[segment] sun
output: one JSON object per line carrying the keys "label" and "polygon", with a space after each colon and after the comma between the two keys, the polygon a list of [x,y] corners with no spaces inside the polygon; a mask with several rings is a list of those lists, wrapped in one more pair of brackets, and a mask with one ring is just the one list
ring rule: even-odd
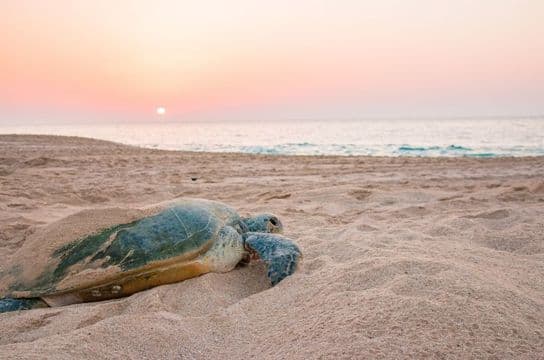
{"label": "sun", "polygon": [[164,115],[166,112],[166,108],[161,106],[156,108],[156,113],[159,115]]}

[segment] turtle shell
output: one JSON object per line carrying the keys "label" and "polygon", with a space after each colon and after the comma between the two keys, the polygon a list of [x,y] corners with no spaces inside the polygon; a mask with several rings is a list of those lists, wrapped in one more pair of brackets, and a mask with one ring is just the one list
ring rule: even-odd
{"label": "turtle shell", "polygon": [[18,252],[9,266],[0,273],[0,296],[53,298],[60,295],[77,294],[75,298],[67,300],[65,295],[61,303],[67,303],[119,297],[163,283],[176,281],[185,271],[185,278],[195,276],[206,271],[195,260],[212,246],[222,226],[239,222],[239,217],[235,211],[224,204],[205,200],[185,199],[145,209],[105,209],[84,211],[52,224],[27,242]]}

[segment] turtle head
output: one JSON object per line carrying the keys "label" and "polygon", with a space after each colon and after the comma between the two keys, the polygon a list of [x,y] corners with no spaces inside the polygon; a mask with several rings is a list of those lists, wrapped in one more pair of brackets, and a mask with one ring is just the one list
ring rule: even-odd
{"label": "turtle head", "polygon": [[277,233],[283,233],[283,226],[281,222],[277,216],[270,214],[260,214],[252,217],[243,218],[243,222],[247,225],[249,232]]}

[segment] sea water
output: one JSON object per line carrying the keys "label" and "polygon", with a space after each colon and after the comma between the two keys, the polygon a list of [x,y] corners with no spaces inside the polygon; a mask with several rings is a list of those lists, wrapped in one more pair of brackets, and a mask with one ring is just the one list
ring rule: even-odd
{"label": "sea water", "polygon": [[514,156],[533,156],[544,155],[544,118],[502,119],[420,119],[308,120],[276,121],[222,121],[210,122],[184,121],[174,122],[156,121],[145,123],[112,123],[106,124],[9,126],[0,124],[0,134],[46,134],[80,136],[113,141],[142,147],[175,150],[219,152],[233,152],[286,155],[359,155],[382,156],[458,156],[481,157]]}

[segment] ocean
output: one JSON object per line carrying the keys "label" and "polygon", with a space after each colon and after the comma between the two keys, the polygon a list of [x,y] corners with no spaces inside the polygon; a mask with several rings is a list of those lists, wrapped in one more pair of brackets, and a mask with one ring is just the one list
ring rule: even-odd
{"label": "ocean", "polygon": [[458,157],[538,156],[544,154],[544,118],[508,119],[464,119],[435,119],[413,120],[394,119],[362,120],[309,120],[275,121],[171,122],[126,123],[82,125],[55,125],[9,126],[0,124],[0,134],[46,134],[80,136],[113,141],[148,148],[191,151],[230,152],[283,155],[341,155]]}

